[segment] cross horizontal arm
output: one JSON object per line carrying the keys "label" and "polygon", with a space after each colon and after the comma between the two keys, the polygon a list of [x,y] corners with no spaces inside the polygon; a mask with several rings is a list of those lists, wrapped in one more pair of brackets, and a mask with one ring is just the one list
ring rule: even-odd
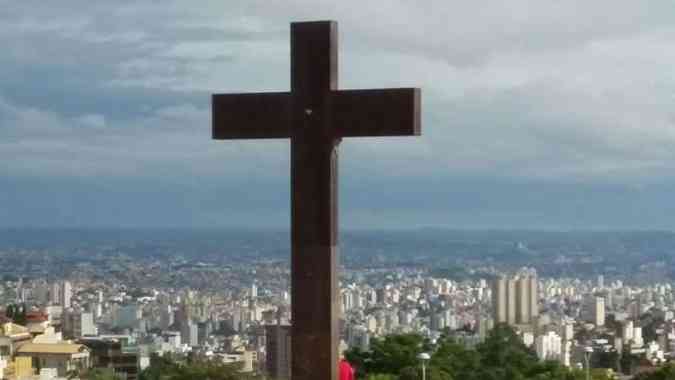
{"label": "cross horizontal arm", "polygon": [[398,136],[420,135],[420,105],[421,91],[417,88],[402,88],[398,89],[368,90],[342,90],[331,92],[330,101],[331,122],[339,137]]}
{"label": "cross horizontal arm", "polygon": [[291,94],[286,92],[280,93],[271,92],[269,93],[219,94],[212,95],[212,129],[213,139],[253,139],[276,138],[291,138]]}

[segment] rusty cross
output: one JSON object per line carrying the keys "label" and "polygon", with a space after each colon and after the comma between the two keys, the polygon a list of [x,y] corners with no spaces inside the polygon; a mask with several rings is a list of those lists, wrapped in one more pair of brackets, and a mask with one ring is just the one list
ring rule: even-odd
{"label": "rusty cross", "polygon": [[333,21],[291,23],[291,92],[278,93],[215,94],[212,98],[212,130],[214,139],[242,139],[291,138],[291,240],[292,358],[291,371],[293,380],[337,379],[338,319],[340,305],[338,293],[337,149],[342,137],[391,136],[420,135],[420,90],[415,88],[375,90],[338,90],[337,69],[338,58],[337,41],[337,23]]}

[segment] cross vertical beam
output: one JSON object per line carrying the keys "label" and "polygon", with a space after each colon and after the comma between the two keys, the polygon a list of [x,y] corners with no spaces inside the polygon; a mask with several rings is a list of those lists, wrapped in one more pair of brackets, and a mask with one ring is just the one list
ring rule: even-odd
{"label": "cross vertical beam", "polygon": [[292,376],[294,380],[336,379],[338,352],[338,304],[337,191],[337,148],[341,139],[334,133],[331,123],[329,103],[331,91],[337,90],[337,24],[333,22],[312,22],[308,23],[292,23],[291,28],[291,85],[293,97],[291,109],[291,224],[292,340]]}
{"label": "cross vertical beam", "polygon": [[332,21],[291,23],[291,92],[280,93],[214,94],[212,98],[212,134],[214,139],[248,139],[291,138],[291,225],[292,363],[292,380],[337,380],[338,332],[338,208],[337,190],[338,160],[337,150],[342,137],[420,136],[420,88],[407,88],[376,90],[337,90],[337,23]]}

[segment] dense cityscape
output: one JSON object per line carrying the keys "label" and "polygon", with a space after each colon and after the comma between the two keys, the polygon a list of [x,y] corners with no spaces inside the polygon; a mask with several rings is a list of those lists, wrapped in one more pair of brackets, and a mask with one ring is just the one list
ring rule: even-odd
{"label": "dense cityscape", "polygon": [[360,0],[54,1],[0,1],[0,380],[675,380],[675,81],[675,0],[364,1]]}
{"label": "dense cityscape", "polygon": [[[215,258],[210,252],[184,251],[185,245],[134,235],[106,236],[88,242],[72,241],[66,232],[62,241],[6,241],[0,253],[1,271],[0,302],[3,306],[0,342],[0,378],[17,379],[36,375],[49,378],[72,376],[74,370],[106,369],[125,379],[138,379],[151,365],[152,357],[200,357],[235,366],[240,375],[283,380],[291,375],[289,265],[275,250],[265,250],[277,240],[252,242],[244,249],[233,239],[228,246],[234,251],[249,253]],[[612,265],[593,263],[595,275],[551,276],[545,267],[520,266],[520,261],[495,262],[482,254],[499,248],[532,253],[555,248],[535,232],[514,232],[514,238],[533,237],[504,244],[503,233],[470,234],[436,231],[436,238],[452,236],[427,256],[470,243],[475,251],[465,261],[453,259],[453,266],[421,260],[415,254],[391,256],[374,247],[374,256],[359,257],[347,251],[340,281],[340,351],[356,362],[386,337],[419,336],[433,353],[437,342],[449,340],[469,350],[482,344],[498,326],[511,329],[522,343],[542,362],[556,362],[572,371],[590,369],[595,376],[627,376],[650,372],[667,365],[675,348],[674,296],[670,277],[654,277],[652,282],[638,281],[644,271],[654,275],[653,267],[666,266],[666,256],[643,265],[632,273],[617,273],[622,257]],[[577,250],[567,251],[568,242],[558,248],[549,265],[560,266],[567,261],[588,259]],[[609,237],[627,247],[644,236],[599,234],[596,249],[603,247]],[[354,252],[363,252],[365,239],[357,234],[344,239]],[[369,375],[367,366],[354,364],[361,379]],[[564,234],[553,239],[561,242],[576,235]],[[372,233],[373,242],[383,239],[380,233]],[[160,259],[156,251],[169,250]],[[483,265],[476,257],[485,257]]]}

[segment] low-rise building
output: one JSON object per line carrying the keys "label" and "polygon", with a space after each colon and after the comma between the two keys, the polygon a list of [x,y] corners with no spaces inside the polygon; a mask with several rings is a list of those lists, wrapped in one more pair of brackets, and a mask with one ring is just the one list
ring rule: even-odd
{"label": "low-rise building", "polygon": [[[89,368],[90,350],[85,346],[80,344],[64,343],[27,343],[20,346],[16,351],[17,373],[17,377],[22,377],[47,373],[61,377],[68,377],[69,374]],[[28,358],[30,361],[30,366],[26,365],[28,362]]]}
{"label": "low-rise building", "polygon": [[30,342],[33,337],[27,328],[23,326],[12,323],[6,323],[0,326],[0,356],[9,357],[13,357],[16,351],[17,347],[26,342]]}
{"label": "low-rise building", "polygon": [[241,352],[227,353],[215,353],[215,355],[221,359],[223,363],[227,364],[232,363],[240,363],[241,365],[240,371],[245,373],[249,373],[254,371],[257,366],[258,359],[256,351],[245,350]]}
{"label": "low-rise building", "polygon": [[7,368],[8,364],[6,358],[1,355],[0,356],[0,379],[4,379],[5,377],[5,369]]}
{"label": "low-rise building", "polygon": [[122,336],[116,337],[90,337],[79,339],[78,342],[87,346],[91,351],[92,368],[103,368],[112,369],[115,374],[119,375],[128,380],[133,380],[137,379],[143,357],[140,353],[138,346],[135,346],[128,337]]}

